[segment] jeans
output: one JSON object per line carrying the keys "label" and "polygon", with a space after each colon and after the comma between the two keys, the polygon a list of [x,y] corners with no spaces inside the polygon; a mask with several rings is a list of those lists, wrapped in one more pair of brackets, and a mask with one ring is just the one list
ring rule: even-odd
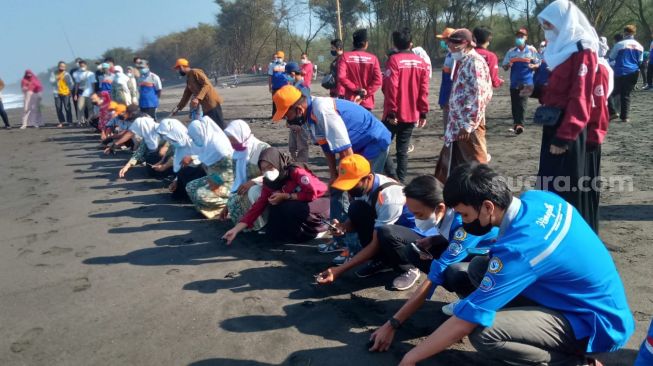
{"label": "jeans", "polygon": [[614,90],[608,101],[609,110],[611,115],[617,114],[617,108],[620,112],[619,114],[622,121],[628,119],[631,98],[630,97],[633,90],[637,83],[639,75],[639,71],[626,75],[615,77],[615,81]]}
{"label": "jeans", "polygon": [[0,116],[2,119],[4,123],[5,127],[10,127],[9,120],[8,122],[8,117],[3,105],[2,100],[0,100]]}
{"label": "jeans", "polygon": [[393,160],[390,156],[387,157],[385,165],[385,172],[388,176],[397,178],[400,182],[404,183],[407,174],[408,158],[408,150],[413,130],[415,126],[415,123],[404,123],[400,122],[396,125],[392,125],[388,123],[385,123],[386,128],[391,132],[392,139],[396,139],[396,160],[397,166],[395,167]]}
{"label": "jeans", "polygon": [[204,115],[206,115],[210,117],[220,128],[224,130],[226,126],[224,122],[223,115],[221,107],[221,105],[219,105],[213,109],[209,111],[204,111]]}
{"label": "jeans", "polygon": [[144,108],[142,107],[141,106],[140,111],[147,114],[151,117],[156,121],[156,108]]}
{"label": "jeans", "polygon": [[66,96],[62,95],[55,95],[55,106],[58,119],[60,124],[65,122],[71,123],[73,122],[70,99],[71,100],[70,94]]}
{"label": "jeans", "polygon": [[520,96],[521,89],[515,89],[511,88],[510,91],[511,102],[511,106],[513,121],[514,125],[518,125],[523,126],[524,124],[524,118],[525,110],[527,105],[528,97]]}

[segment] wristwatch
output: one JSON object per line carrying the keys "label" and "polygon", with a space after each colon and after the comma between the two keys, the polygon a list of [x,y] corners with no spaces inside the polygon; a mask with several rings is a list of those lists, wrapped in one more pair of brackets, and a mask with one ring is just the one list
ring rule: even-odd
{"label": "wristwatch", "polygon": [[397,330],[402,327],[400,326],[402,325],[400,321],[393,317],[389,319],[389,322],[392,328],[396,330]]}

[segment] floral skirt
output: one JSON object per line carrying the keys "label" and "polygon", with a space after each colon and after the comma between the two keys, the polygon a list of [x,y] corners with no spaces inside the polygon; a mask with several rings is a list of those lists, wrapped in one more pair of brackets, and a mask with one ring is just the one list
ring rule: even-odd
{"label": "floral skirt", "polygon": [[[262,191],[262,186],[257,184],[249,189],[246,195],[240,195],[234,192],[228,199],[227,205],[232,222],[235,224],[239,223],[242,218],[260,196]],[[264,227],[267,222],[268,210],[267,208],[255,221],[252,228],[245,231],[257,231]]]}
{"label": "floral skirt", "polygon": [[[224,158],[207,169],[207,176],[189,182],[186,186],[186,190],[191,201],[195,206],[196,209],[206,217],[210,219],[220,214],[226,205],[230,195],[230,190],[234,180],[232,158]],[[220,186],[216,189],[212,190],[209,185],[209,181]]]}

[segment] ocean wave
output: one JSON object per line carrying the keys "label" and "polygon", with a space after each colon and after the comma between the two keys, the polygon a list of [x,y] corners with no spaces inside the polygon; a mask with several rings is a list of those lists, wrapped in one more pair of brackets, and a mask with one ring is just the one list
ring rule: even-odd
{"label": "ocean wave", "polygon": [[2,101],[3,105],[6,110],[11,109],[22,108],[23,106],[23,95],[21,94],[2,94]]}

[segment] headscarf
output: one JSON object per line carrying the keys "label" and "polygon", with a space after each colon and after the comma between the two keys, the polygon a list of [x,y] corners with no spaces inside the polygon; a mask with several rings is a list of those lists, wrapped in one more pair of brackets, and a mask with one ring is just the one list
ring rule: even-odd
{"label": "headscarf", "polygon": [[157,151],[160,141],[160,136],[157,132],[158,124],[150,117],[146,115],[135,119],[130,127],[130,131],[142,138],[147,147],[151,151]]}
{"label": "headscarf", "polygon": [[412,49],[412,52],[417,55],[424,60],[428,67],[427,69],[429,74],[429,80],[432,76],[432,65],[430,57],[426,51],[421,47],[416,47]]}
{"label": "headscarf", "polygon": [[111,118],[111,113],[109,109],[111,101],[110,93],[107,91],[103,91],[99,94],[101,101],[99,113],[99,123],[98,127],[101,131],[105,129],[107,124]]}
{"label": "headscarf", "polygon": [[599,49],[598,56],[602,58],[606,57],[608,53],[610,48],[606,37],[602,36],[603,37],[600,37],[599,45]]}
{"label": "headscarf", "polygon": [[234,182],[232,188],[232,192],[236,191],[240,186],[247,181],[247,165],[251,162],[258,162],[259,157],[261,152],[267,145],[258,140],[251,132],[249,125],[244,120],[233,120],[224,131],[226,135],[231,137],[239,143],[244,145],[246,149],[242,151],[235,150],[232,157],[235,161],[236,165],[235,168],[236,172]]}
{"label": "headscarf", "polygon": [[210,166],[226,157],[231,157],[233,153],[233,149],[227,137],[222,129],[208,116],[204,116],[199,120],[192,121],[188,127],[188,133],[194,145],[199,153],[199,159],[205,166]]}
{"label": "headscarf", "polygon": [[181,162],[185,156],[195,155],[197,153],[188,134],[188,130],[184,124],[178,120],[168,118],[161,121],[156,131],[161,136],[174,147],[173,166],[173,170],[176,174],[181,168]]}
{"label": "headscarf", "polygon": [[116,83],[120,85],[122,89],[122,91],[126,96],[130,96],[126,100],[127,103],[131,102],[130,97],[131,99],[131,97],[128,84],[130,79],[129,78],[126,74],[124,74],[122,67],[118,65],[114,66],[114,74],[115,76],[112,83]]}
{"label": "headscarf", "polygon": [[37,76],[30,70],[28,69],[25,73],[23,78],[21,82],[21,88],[25,91],[29,91],[35,93],[42,92],[43,88],[41,83]]}
{"label": "headscarf", "polygon": [[271,181],[264,177],[263,182],[265,186],[276,191],[281,189],[290,176],[290,170],[293,168],[302,168],[311,173],[311,171],[305,163],[300,163],[294,162],[288,154],[283,153],[274,147],[269,147],[261,151],[258,161],[259,170],[262,161],[265,161],[269,163],[279,171],[279,175],[277,179],[273,181]]}
{"label": "headscarf", "polygon": [[577,43],[580,41],[585,49],[590,49],[598,54],[599,48],[599,39],[596,32],[586,17],[579,8],[568,0],[556,0],[550,4],[538,15],[538,19],[541,25],[545,20],[552,24],[558,33],[554,40],[547,40],[547,47],[544,58],[549,69],[553,70],[558,66],[566,61],[570,56],[578,51]]}

